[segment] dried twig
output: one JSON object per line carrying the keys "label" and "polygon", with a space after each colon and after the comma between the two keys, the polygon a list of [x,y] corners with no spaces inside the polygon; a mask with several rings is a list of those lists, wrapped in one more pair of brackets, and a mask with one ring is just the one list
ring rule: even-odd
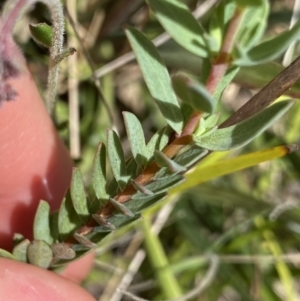
{"label": "dried twig", "polygon": [[[203,280],[193,289],[187,293],[182,296],[178,298],[166,300],[163,301],[184,301],[189,300],[198,296],[211,284],[217,272],[219,264],[219,261],[218,256],[214,255],[209,255],[211,263],[209,269],[206,274]],[[138,297],[131,293],[126,291],[122,291],[123,294],[131,298],[136,301],[149,301],[149,300]]]}

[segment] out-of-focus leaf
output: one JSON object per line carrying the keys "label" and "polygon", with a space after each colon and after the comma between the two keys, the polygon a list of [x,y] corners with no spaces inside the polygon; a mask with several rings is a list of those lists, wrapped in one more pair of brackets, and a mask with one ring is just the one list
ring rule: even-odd
{"label": "out-of-focus leaf", "polygon": [[98,147],[97,152],[94,159],[92,177],[93,187],[95,191],[96,197],[99,199],[107,199],[108,195],[106,191],[106,148],[104,144],[100,143]]}
{"label": "out-of-focus leaf", "polygon": [[194,138],[195,143],[199,146],[209,150],[219,151],[232,149],[233,148],[240,147],[248,143],[261,133],[275,121],[279,118],[293,105],[293,101],[282,101],[270,106],[270,107],[238,124],[225,128],[215,130],[212,134],[205,134]]}
{"label": "out-of-focus leaf", "polygon": [[34,230],[33,228],[34,235],[34,239],[37,240],[43,240],[50,245],[53,241],[51,234],[50,224],[49,220],[50,216],[50,208],[49,204],[45,201],[40,201],[40,202],[35,215],[34,222]]}
{"label": "out-of-focus leaf", "polygon": [[196,110],[203,112],[209,113],[213,113],[216,103],[216,102],[211,96],[202,84],[193,80],[186,76],[182,75],[175,75],[172,79],[173,87],[176,93],[184,103],[185,102]]}
{"label": "out-of-focus leaf", "polygon": [[[270,6],[269,1],[263,1],[262,5],[256,6],[248,6],[245,10],[243,18],[244,22],[241,22],[236,38],[236,43],[241,47],[248,50],[252,48],[261,38],[266,28],[269,14]],[[252,1],[247,1],[250,2]]]}
{"label": "out-of-focus leaf", "polygon": [[108,133],[107,145],[108,151],[108,155],[113,173],[116,180],[121,190],[123,190],[126,186],[130,177],[127,174],[126,168],[126,164],[124,154],[120,140],[118,136],[114,131],[110,130]]}
{"label": "out-of-focus leaf", "polygon": [[294,150],[294,147],[280,146],[269,149],[263,150],[240,156],[235,158],[222,160],[218,162],[208,164],[204,166],[200,164],[194,169],[190,172],[186,174],[186,181],[178,187],[174,188],[170,191],[170,194],[175,193],[182,192],[200,184],[224,175],[231,173],[253,166],[257,165],[262,162],[273,160],[284,156]]}
{"label": "out-of-focus leaf", "polygon": [[[233,81],[248,88],[260,88],[266,85],[270,81],[278,74],[284,69],[282,65],[278,63],[274,62],[268,62],[260,65],[252,66],[241,67],[238,72]],[[289,90],[285,91],[285,94],[294,97],[300,98],[300,82],[296,82]]]}
{"label": "out-of-focus leaf", "polygon": [[177,101],[176,96],[171,86],[171,82],[169,74],[158,52],[152,42],[145,37],[142,33],[132,28],[127,28],[126,34],[137,59],[147,86],[151,94],[155,100],[161,112],[170,126],[178,133],[181,131],[183,124],[183,118],[181,114],[180,107]]}
{"label": "out-of-focus leaf", "polygon": [[239,51],[238,57],[234,60],[233,64],[240,66],[250,66],[265,63],[274,60],[280,56],[288,47],[293,41],[297,40],[300,36],[300,19],[291,29],[284,32],[271,39],[260,44],[256,46],[247,52],[242,47]]}
{"label": "out-of-focus leaf", "polygon": [[31,242],[27,239],[24,239],[23,241],[16,245],[13,249],[13,254],[17,260],[23,262],[27,262],[27,250],[30,243]]}
{"label": "out-of-focus leaf", "polygon": [[42,240],[34,240],[29,244],[28,249],[28,262],[39,267],[47,269],[50,265],[53,258],[53,253],[50,247],[47,243]]}
{"label": "out-of-focus leaf", "polygon": [[252,1],[244,0],[234,0],[237,4],[237,5],[242,7],[255,6],[255,7],[258,6],[262,6],[265,1],[263,0],[250,0]]}
{"label": "out-of-focus leaf", "polygon": [[76,232],[73,236],[80,244],[90,249],[98,247],[97,246],[97,245],[91,241],[85,236],[81,235],[77,233]]}
{"label": "out-of-focus leaf", "polygon": [[204,37],[205,32],[186,6],[182,1],[174,0],[147,0],[156,17],[164,28],[176,42],[189,51],[201,57],[209,57],[209,50],[206,41]]}
{"label": "out-of-focus leaf", "polygon": [[0,249],[0,258],[3,257],[1,258],[6,258],[14,260],[18,259],[14,256],[14,255],[7,251],[3,249]]}
{"label": "out-of-focus leaf", "polygon": [[147,158],[149,157],[147,151],[143,130],[141,125],[139,121],[135,115],[129,112],[124,112],[123,114],[126,128],[127,134],[131,148],[132,153],[134,158],[136,162],[140,167],[144,167],[147,163]]}
{"label": "out-of-focus leaf", "polygon": [[62,243],[56,243],[50,246],[53,252],[55,259],[59,259],[68,260],[72,259],[76,257],[76,253],[75,252],[68,244]]}

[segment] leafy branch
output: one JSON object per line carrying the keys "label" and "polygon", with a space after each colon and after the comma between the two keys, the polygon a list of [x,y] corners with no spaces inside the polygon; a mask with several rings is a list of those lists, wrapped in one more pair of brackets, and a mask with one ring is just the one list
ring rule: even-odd
{"label": "leafy branch", "polygon": [[[150,7],[161,24],[174,40],[189,51],[197,55],[209,68],[205,86],[197,79],[185,74],[178,74],[171,78],[165,65],[154,45],[145,35],[133,28],[127,27],[125,32],[135,55],[150,93],[160,110],[168,125],[159,131],[146,143],[141,123],[133,113],[124,112],[125,125],[133,157],[126,160],[120,139],[113,130],[108,131],[106,144],[100,143],[93,163],[93,186],[96,196],[92,198],[86,196],[81,174],[78,169],[74,168],[71,186],[64,199],[58,212],[51,213],[47,201],[41,201],[34,220],[34,238],[32,242],[17,234],[14,240],[15,244],[12,254],[4,250],[0,250],[0,256],[21,260],[46,268],[53,269],[78,257],[93,248],[111,232],[138,219],[142,211],[166,197],[167,191],[185,181],[184,173],[213,151],[224,151],[243,146],[251,141],[284,114],[293,105],[291,101],[280,102],[264,109],[294,83],[300,76],[299,72],[294,69],[299,59],[294,63],[223,124],[216,126],[218,119],[215,111],[222,92],[233,79],[241,65],[266,60],[266,51],[261,51],[265,47],[269,49],[268,55],[273,58],[279,56],[284,48],[280,42],[293,40],[300,32],[298,28],[283,33],[280,37],[252,47],[262,32],[264,24],[254,23],[246,27],[242,24],[243,17],[251,10],[258,15],[265,13],[267,3],[245,6],[238,1],[220,4],[212,18],[213,30],[206,32],[183,3],[173,0],[164,1],[148,0]],[[50,48],[50,65],[49,86],[55,86],[58,69],[58,57],[63,53],[62,46],[63,19],[59,2],[55,0],[51,10],[53,18],[53,41]],[[218,40],[217,31],[224,32],[224,39]],[[113,178],[110,182],[107,175],[109,167],[112,171]],[[272,86],[278,86],[276,92],[269,92]],[[49,99],[53,99],[55,91],[51,89]],[[256,35],[248,35],[256,29]],[[281,75],[289,73],[288,77]],[[223,19],[218,18],[221,13]],[[52,104],[50,100],[50,112]]]}

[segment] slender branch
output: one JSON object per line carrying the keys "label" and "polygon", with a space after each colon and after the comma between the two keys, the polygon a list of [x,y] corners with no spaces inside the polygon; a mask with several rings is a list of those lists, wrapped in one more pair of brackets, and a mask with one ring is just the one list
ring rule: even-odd
{"label": "slender branch", "polygon": [[[69,116],[70,146],[70,154],[73,159],[78,159],[80,156],[80,129],[79,122],[80,124],[79,115],[79,102],[78,87],[77,60],[77,56],[69,56],[68,61],[68,86],[69,94],[68,92],[69,102]],[[73,19],[76,23],[77,18],[76,1],[72,0],[67,0],[67,6]],[[77,40],[74,36],[74,33],[71,33],[68,38],[68,46],[77,48]],[[72,27],[68,23],[68,28]]]}
{"label": "slender branch", "polygon": [[64,23],[64,19],[62,6],[59,0],[35,0],[32,2],[41,2],[45,4],[48,8],[50,12],[52,22],[53,36],[52,44],[50,48],[50,58],[48,78],[48,83],[46,95],[46,106],[49,114],[53,116],[57,86],[59,68],[56,62],[56,58],[63,52],[63,45]]}
{"label": "slender branch", "polygon": [[[214,255],[210,255],[210,261],[211,263],[209,269],[204,277],[204,279],[193,289],[187,293],[178,298],[171,299],[165,300],[163,301],[184,301],[189,300],[198,296],[212,283],[215,277],[218,270],[219,264],[219,260],[218,256]],[[121,291],[123,294],[131,298],[136,301],[149,301],[149,300],[141,298],[129,292],[125,291]]]}
{"label": "slender branch", "polygon": [[66,15],[69,21],[78,40],[79,41],[81,41],[80,45],[84,56],[93,74],[92,77],[98,93],[103,104],[108,114],[111,124],[113,124],[113,115],[110,109],[107,101],[102,91],[100,81],[95,75],[95,66],[93,61],[80,36],[77,30],[76,25],[67,8],[65,8]]}
{"label": "slender branch", "polygon": [[[234,15],[230,22],[222,43],[221,49],[217,57],[213,63],[206,83],[206,89],[212,94],[213,94],[218,84],[222,78],[225,74],[231,60],[231,56],[230,56],[232,49],[234,45],[235,38],[239,28],[239,25],[241,22],[243,14],[243,10],[237,7]],[[199,123],[200,119],[202,116],[202,112],[194,112],[192,116],[186,125],[183,131],[183,135],[192,135]]]}
{"label": "slender branch", "polygon": [[286,68],[280,73],[270,82],[265,86],[253,97],[244,105],[239,109],[229,118],[218,127],[222,128],[227,127],[240,122],[245,119],[249,118],[262,110],[268,106],[276,99],[281,95],[300,79],[300,57],[298,57],[291,65]]}

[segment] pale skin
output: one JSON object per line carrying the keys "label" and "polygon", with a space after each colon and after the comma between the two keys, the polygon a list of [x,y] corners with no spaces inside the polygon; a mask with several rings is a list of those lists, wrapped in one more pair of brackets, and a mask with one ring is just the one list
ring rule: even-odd
{"label": "pale skin", "polygon": [[[16,93],[15,99],[2,102],[0,109],[0,201],[1,205],[0,216],[0,247],[11,251],[13,234],[17,232],[23,234],[27,239],[32,239],[32,230],[34,214],[40,199],[48,201],[52,210],[58,209],[64,195],[69,186],[73,163],[66,148],[60,139],[48,115],[35,83],[27,69],[23,56],[11,40],[9,44],[11,57],[18,68],[20,74],[10,77],[7,82]],[[93,259],[93,254],[89,254],[70,265],[61,275],[26,264],[6,259],[0,259],[0,300],[31,300],[82,300],[87,301],[95,299],[76,284],[85,278],[91,267]]]}

